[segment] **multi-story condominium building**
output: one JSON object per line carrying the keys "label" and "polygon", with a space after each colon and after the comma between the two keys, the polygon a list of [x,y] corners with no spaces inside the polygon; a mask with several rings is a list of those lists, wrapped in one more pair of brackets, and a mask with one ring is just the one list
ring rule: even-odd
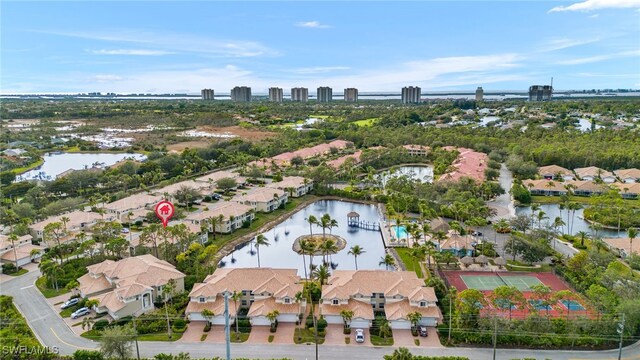
{"label": "multi-story condominium building", "polygon": [[358,89],[356,88],[346,88],[344,91],[344,101],[347,102],[357,102],[358,100]]}
{"label": "multi-story condominium building", "polygon": [[[12,242],[8,236],[0,234],[0,263],[4,264],[9,263],[18,267],[26,265],[30,263],[35,259],[40,257],[45,252],[43,247],[31,244],[32,237],[29,235],[22,235]],[[33,251],[37,249],[37,254]]]}
{"label": "multi-story condominium building", "polygon": [[283,89],[281,88],[276,87],[272,87],[270,88],[269,89],[269,101],[276,102],[282,102],[283,100]]}
{"label": "multi-story condominium building", "polygon": [[202,88],[201,93],[202,100],[214,100],[214,90],[212,89],[203,89]]}
{"label": "multi-story condominium building", "polygon": [[[198,212],[190,213],[185,220],[195,225],[202,225],[208,222],[209,232],[230,233],[242,227],[244,222],[253,220],[255,216],[253,212],[255,208],[254,206],[241,204],[234,202],[223,201],[210,206],[205,210]],[[215,230],[208,220],[215,217]]]}
{"label": "multi-story condominium building", "polygon": [[317,90],[317,101],[320,102],[331,102],[332,100],[332,88],[328,87],[318,87]]}
{"label": "multi-story condominium building", "polygon": [[[296,269],[248,268],[219,268],[205,279],[203,283],[196,283],[189,295],[190,299],[185,312],[191,321],[208,321],[213,324],[220,325],[225,324],[224,307],[224,297],[226,293],[229,298],[235,293],[241,295],[237,305],[237,309],[245,309],[252,325],[257,326],[271,325],[266,315],[275,310],[279,313],[276,321],[281,322],[294,323],[298,320],[299,314],[305,313],[306,303],[306,298],[296,302],[296,294],[302,291],[303,285]],[[236,316],[236,306],[229,306],[229,316],[234,320]],[[206,319],[201,312],[206,309],[212,311],[214,316]]]}
{"label": "multi-story condominium building", "polygon": [[300,197],[305,195],[310,192],[313,187],[313,181],[299,176],[288,176],[284,177],[282,181],[270,183],[266,187],[279,189],[285,191],[292,197]]}
{"label": "multi-story condominium building", "polygon": [[429,146],[415,145],[404,145],[403,147],[407,152],[409,155],[414,156],[427,156],[429,153],[431,149]]}
{"label": "multi-story condominium building", "polygon": [[78,279],[80,296],[99,300],[95,310],[99,313],[107,312],[114,320],[131,315],[135,316],[154,310],[154,301],[158,296],[162,296],[162,289],[170,280],[174,279],[176,287],[174,295],[184,291],[184,281],[185,275],[179,271],[172,265],[151,255],[147,254],[139,256],[126,258],[116,262],[108,260],[87,267],[88,273]]}
{"label": "multi-story condominium building", "polygon": [[231,100],[235,102],[250,102],[251,100],[251,88],[246,86],[237,86],[232,89],[230,94],[231,96]]}
{"label": "multi-story condominium building", "polygon": [[553,91],[553,87],[549,85],[534,85],[529,87],[529,101],[546,101],[551,100]]}
{"label": "multi-story condominium building", "polygon": [[163,199],[161,193],[158,195],[152,195],[145,193],[138,193],[107,204],[103,207],[107,214],[112,214],[119,219],[123,215],[125,215],[132,211],[145,208],[150,209]]}
{"label": "multi-story condominium building", "polygon": [[369,328],[374,318],[374,311],[384,311],[392,329],[408,329],[412,326],[408,318],[409,313],[418,311],[422,316],[418,324],[428,326],[436,326],[442,317],[437,304],[437,299],[433,288],[425,286],[424,282],[416,276],[415,272],[403,271],[363,270],[335,270],[323,289],[320,304],[320,313],[329,324],[343,324],[343,319],[340,313],[344,310],[353,311],[354,315],[349,326],[353,328]]}
{"label": "multi-story condominium building", "polygon": [[[30,225],[29,227],[32,237],[36,240],[45,240],[44,245],[54,245],[55,241],[50,236],[45,239],[45,227],[53,222],[63,223],[64,227],[58,239],[62,242],[73,239],[73,235],[81,231],[90,229],[94,225],[100,220],[105,220],[105,221],[113,219],[113,216],[108,214],[103,217],[102,215],[95,212],[88,212],[76,210],[72,212],[50,217],[42,221]],[[65,218],[69,220],[65,222],[61,220]]]}
{"label": "multi-story condominium building", "polygon": [[403,104],[414,103],[419,103],[421,100],[421,88],[419,87],[410,86],[408,87],[403,87],[402,90],[401,96],[401,100]]}
{"label": "multi-story condominium building", "polygon": [[475,95],[475,100],[479,102],[484,100],[483,99],[484,92],[482,87],[478,87],[476,90]]}
{"label": "multi-story condominium building", "polygon": [[307,102],[308,100],[308,88],[305,88],[300,87],[296,88],[292,88],[291,91],[291,99],[292,101],[303,102]]}
{"label": "multi-story condominium building", "polygon": [[257,211],[267,213],[274,211],[288,200],[288,196],[285,191],[275,188],[270,188],[262,187],[251,191],[246,194],[234,197],[234,200],[240,203],[250,206]]}

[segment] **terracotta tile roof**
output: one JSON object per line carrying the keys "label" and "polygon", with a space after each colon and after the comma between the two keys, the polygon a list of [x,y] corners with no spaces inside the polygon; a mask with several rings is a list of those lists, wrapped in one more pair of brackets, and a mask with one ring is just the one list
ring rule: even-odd
{"label": "terracotta tile roof", "polygon": [[374,318],[373,308],[369,303],[356,300],[350,299],[347,304],[334,305],[330,304],[323,303],[319,305],[320,310],[320,314],[325,315],[339,315],[344,310],[351,311],[355,312],[354,313],[353,319],[360,319],[373,320]]}
{"label": "terracotta tile roof", "polygon": [[362,154],[362,150],[358,150],[353,154],[346,155],[333,160],[327,162],[326,165],[334,169],[338,169],[341,165],[345,163],[347,159],[351,158],[355,160],[355,164],[357,164],[360,162],[360,158]]}
{"label": "terracotta tile roof", "polygon": [[437,301],[433,288],[424,286],[424,281],[417,278],[415,272],[403,271],[363,270],[336,270],[328,280],[328,284],[323,291],[322,299],[347,299],[356,295],[371,296],[372,293],[383,293],[387,296],[418,297],[428,299],[428,301]]}
{"label": "terracotta tile roof", "polygon": [[169,185],[159,189],[156,189],[152,191],[154,194],[163,195],[164,193],[173,194],[177,191],[181,189],[182,187],[194,189],[200,193],[201,192],[213,189],[215,185],[204,182],[197,181],[191,180],[187,180],[189,181],[184,181]]}
{"label": "terracotta tile roof", "polygon": [[572,185],[575,187],[574,191],[578,191],[599,192],[604,192],[606,191],[608,187],[606,185],[602,184],[597,184],[591,181],[570,181],[566,183]]}
{"label": "terracotta tile roof", "polygon": [[192,297],[201,297],[199,296],[212,297],[227,292],[249,290],[255,293],[263,293],[267,292],[276,297],[283,297],[287,296],[293,298],[297,292],[302,291],[302,284],[296,270],[292,269],[252,268],[222,268],[217,270],[206,278],[203,283],[196,283],[193,288],[189,296]]}
{"label": "terracotta tile roof", "polygon": [[574,176],[573,172],[572,171],[557,165],[548,165],[550,166],[545,166],[539,167],[538,172],[541,176],[544,176],[549,175],[554,176],[557,174]]}
{"label": "terracotta tile roof", "polygon": [[279,311],[280,314],[298,314],[300,309],[300,305],[292,302],[291,304],[277,303],[273,297],[269,297],[264,299],[256,300],[252,303],[249,310],[247,315],[248,317],[261,316],[265,316],[269,313],[275,310]]}
{"label": "terracotta tile roof", "polygon": [[61,222],[62,217],[67,217],[71,220],[65,225],[69,228],[79,227],[81,224],[94,222],[102,218],[100,214],[92,212],[86,212],[78,210],[68,213],[50,217],[45,220],[33,224],[29,227],[36,231],[43,231],[46,225],[55,222]]}
{"label": "terracotta tile roof", "polygon": [[[8,236],[0,234],[0,250],[6,248],[12,248],[13,246]],[[31,235],[25,235],[18,237],[16,241],[15,242],[15,246],[17,247],[23,244],[30,243],[32,238]]]}
{"label": "terracotta tile roof", "polygon": [[630,238],[626,237],[621,238],[606,238],[602,240],[611,247],[625,252],[628,256],[630,250],[635,254],[640,255],[640,237],[634,238],[630,248]]}
{"label": "terracotta tile roof", "polygon": [[407,150],[425,150],[429,151],[432,149],[428,146],[426,146],[420,145],[411,144],[409,145],[403,145],[402,147]]}
{"label": "terracotta tile roof", "polygon": [[138,193],[113,202],[105,205],[104,208],[110,210],[119,211],[123,211],[141,208],[158,202],[162,200],[162,197],[157,195],[152,195],[145,193]]}
{"label": "terracotta tile roof", "polygon": [[575,173],[581,178],[588,176],[596,177],[601,176],[599,177],[604,177],[613,176],[613,174],[612,173],[594,166],[590,166],[592,167],[578,168],[574,169]]}
{"label": "terracotta tile roof", "polygon": [[164,284],[171,279],[178,279],[186,276],[166,261],[160,260],[149,254],[139,256],[131,257],[115,262],[108,260],[102,263],[87,267],[90,273],[97,274],[103,274],[111,279],[117,279],[118,282],[123,281],[130,283],[136,282],[143,285],[154,286],[160,284]]}
{"label": "terracotta tile roof", "polygon": [[[224,314],[225,307],[224,304],[224,298],[221,296],[217,296],[214,302],[207,302],[201,303],[198,301],[191,301],[189,302],[185,311],[185,314],[196,313],[201,313],[205,308],[213,312],[215,316],[222,315]],[[235,308],[232,301],[229,301],[229,316],[236,316]]]}
{"label": "terracotta tile roof", "polygon": [[200,212],[191,213],[185,218],[188,220],[193,220],[200,221],[214,217],[218,218],[221,214],[224,219],[228,219],[232,216],[237,217],[243,215],[247,213],[253,209],[253,207],[235,202],[222,201],[209,206],[209,210],[204,210]]}
{"label": "terracotta tile roof", "polygon": [[614,184],[609,184],[619,189],[621,194],[624,193],[635,194],[640,195],[640,183],[612,183]]}
{"label": "terracotta tile roof", "polygon": [[536,191],[548,191],[567,192],[567,189],[565,187],[566,184],[571,183],[569,182],[565,183],[551,180],[541,179],[536,180],[532,180],[526,179],[528,180],[523,180],[523,184],[527,190]]}
{"label": "terracotta tile roof", "polygon": [[299,156],[304,159],[307,159],[316,156],[322,155],[328,153],[332,147],[339,149],[343,149],[349,146],[352,143],[342,140],[335,140],[329,143],[320,144],[309,148],[305,148],[297,150],[292,152],[288,152],[277,155],[272,158],[278,162],[289,162],[295,157]]}
{"label": "terracotta tile roof", "polygon": [[285,191],[275,188],[271,188],[261,187],[255,189],[244,195],[234,197],[234,201],[235,200],[242,203],[246,201],[252,202],[256,202],[265,203],[273,200],[275,195],[279,198],[285,195]]}
{"label": "terracotta tile roof", "polygon": [[[275,188],[283,190],[290,187],[295,189],[296,188],[301,187],[305,185],[305,178],[298,176],[288,176],[284,177],[282,181],[278,182],[271,183],[266,185],[266,187],[271,188]],[[307,184],[312,183],[312,180],[307,179]]]}
{"label": "terracotta tile roof", "polygon": [[35,249],[43,253],[44,248],[40,246],[29,244],[25,244],[17,247],[16,246],[15,253],[13,249],[6,250],[0,257],[2,260],[11,261],[15,261],[16,254],[18,259],[18,260],[31,257],[31,251]]}
{"label": "terracotta tile roof", "polygon": [[244,178],[241,177],[238,173],[224,170],[222,171],[218,171],[199,177],[194,180],[198,182],[213,183],[219,180],[224,178],[241,179],[244,181],[236,181],[239,182],[245,182]]}
{"label": "terracotta tile roof", "polygon": [[614,173],[615,175],[624,180],[626,178],[632,178],[637,180],[640,179],[640,169],[632,168],[630,169],[623,169],[615,170]]}
{"label": "terracotta tile roof", "polygon": [[92,276],[88,273],[78,278],[79,285],[80,284],[79,288],[82,294],[86,296],[90,296],[93,294],[99,293],[112,288],[111,284],[104,276],[100,276],[97,278],[90,277]]}
{"label": "terracotta tile roof", "polygon": [[120,300],[115,292],[112,291],[107,293],[99,295],[92,298],[98,300],[99,304],[98,307],[102,307],[107,308],[109,312],[114,313],[125,307],[126,303]]}
{"label": "terracotta tile roof", "polygon": [[[459,155],[452,165],[454,170],[444,174],[440,177],[439,181],[457,181],[464,177],[468,177],[480,182],[484,181],[484,172],[488,165],[488,157],[486,154],[478,152],[465,148],[455,148],[459,153]],[[442,149],[451,150],[451,147],[445,147]]]}
{"label": "terracotta tile roof", "polygon": [[425,307],[415,306],[411,306],[408,300],[401,300],[403,301],[387,302],[385,304],[385,310],[386,318],[391,321],[403,319],[407,320],[407,315],[413,312],[418,312],[424,316],[422,317],[433,317],[439,320],[443,319],[442,318],[442,314],[437,306],[429,306]]}
{"label": "terracotta tile roof", "polygon": [[472,242],[474,241],[470,238],[465,236],[461,236],[457,234],[449,234],[449,237],[441,243],[440,248],[444,250],[460,250],[464,248],[468,250],[473,249]]}

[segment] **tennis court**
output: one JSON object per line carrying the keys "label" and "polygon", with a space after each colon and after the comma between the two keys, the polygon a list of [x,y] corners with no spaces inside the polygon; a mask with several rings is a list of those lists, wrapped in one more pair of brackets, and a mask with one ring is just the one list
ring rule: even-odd
{"label": "tennis court", "polygon": [[501,276],[494,273],[484,275],[459,275],[468,289],[476,289],[482,291],[490,291],[500,286],[513,286],[522,291],[528,291],[532,285],[543,284],[537,277],[525,275],[517,276]]}

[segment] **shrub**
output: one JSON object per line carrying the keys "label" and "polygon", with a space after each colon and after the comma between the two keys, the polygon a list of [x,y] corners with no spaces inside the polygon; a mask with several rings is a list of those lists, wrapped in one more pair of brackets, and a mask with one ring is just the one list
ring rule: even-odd
{"label": "shrub", "polygon": [[350,326],[349,328],[344,327],[343,330],[343,334],[347,335],[351,334],[351,330]]}
{"label": "shrub", "polygon": [[105,319],[101,319],[101,320],[96,321],[93,326],[93,330],[100,331],[104,329],[105,327],[109,325],[109,321]]}
{"label": "shrub", "polygon": [[238,322],[238,326],[239,332],[244,333],[249,333],[251,330],[251,324],[249,319],[239,319]]}
{"label": "shrub", "polygon": [[181,333],[185,331],[186,329],[187,324],[185,320],[180,318],[174,321],[172,326],[172,330],[177,333]]}
{"label": "shrub", "polygon": [[112,323],[112,326],[123,326],[131,322],[132,321],[132,317],[131,316],[127,316],[120,319],[116,320]]}
{"label": "shrub", "polygon": [[324,318],[320,318],[322,319],[317,320],[318,331],[320,332],[324,331],[328,324],[326,320]]}
{"label": "shrub", "polygon": [[2,265],[2,273],[5,274],[12,274],[17,272],[18,270],[18,269],[15,265],[11,263],[7,263]]}
{"label": "shrub", "polygon": [[73,360],[102,360],[104,359],[100,351],[86,350],[76,350],[73,355]]}
{"label": "shrub", "polygon": [[211,325],[207,320],[207,322],[203,330],[205,332],[209,332],[211,329]]}

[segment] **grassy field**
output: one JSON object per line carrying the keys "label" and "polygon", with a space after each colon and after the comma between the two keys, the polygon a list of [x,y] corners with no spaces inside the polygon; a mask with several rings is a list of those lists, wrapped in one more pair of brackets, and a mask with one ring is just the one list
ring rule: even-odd
{"label": "grassy field", "polygon": [[242,343],[247,341],[250,335],[249,333],[241,333],[243,332],[237,333],[234,332],[230,334],[230,341],[233,343]]}
{"label": "grassy field", "polygon": [[63,288],[58,290],[48,288],[46,285],[46,280],[44,276],[39,278],[38,278],[35,283],[37,288],[38,288],[45,298],[50,298],[58,296],[69,292],[70,291]]}
{"label": "grassy field", "polygon": [[24,173],[40,166],[44,163],[44,159],[40,159],[35,162],[24,167],[16,168],[10,171],[17,175]]}
{"label": "grassy field", "polygon": [[410,254],[411,249],[407,248],[395,248],[395,249],[400,257],[400,259],[406,267],[407,271],[413,271],[417,273],[418,278],[424,278],[423,273],[421,268],[415,258],[411,257]]}
{"label": "grassy field", "polygon": [[28,270],[23,268],[21,268],[21,269],[14,273],[8,275],[16,277],[24,274],[28,273]]}
{"label": "grassy field", "polygon": [[[300,328],[296,328],[294,335],[294,343],[299,344],[314,343],[315,339],[315,333],[313,329]],[[324,344],[324,334],[318,333],[318,344]]]}
{"label": "grassy field", "polygon": [[[561,197],[559,196],[532,196],[532,203],[545,204],[558,204],[562,202]],[[592,197],[576,196],[572,196],[569,201],[592,205],[596,203],[595,199]],[[624,202],[635,206],[640,207],[640,199],[625,199]]]}
{"label": "grassy field", "polygon": [[375,121],[379,120],[379,118],[370,118],[368,119],[359,120],[352,123],[356,125],[359,126],[372,126]]}
{"label": "grassy field", "polygon": [[393,337],[394,336],[390,336],[386,338],[383,338],[379,336],[374,335],[370,335],[370,339],[372,344],[376,346],[390,346],[394,344]]}
{"label": "grassy field", "polygon": [[171,339],[168,338],[168,334],[166,333],[160,333],[156,334],[149,334],[139,335],[138,338],[139,341],[175,341],[180,339],[183,335],[183,333],[173,333]]}

